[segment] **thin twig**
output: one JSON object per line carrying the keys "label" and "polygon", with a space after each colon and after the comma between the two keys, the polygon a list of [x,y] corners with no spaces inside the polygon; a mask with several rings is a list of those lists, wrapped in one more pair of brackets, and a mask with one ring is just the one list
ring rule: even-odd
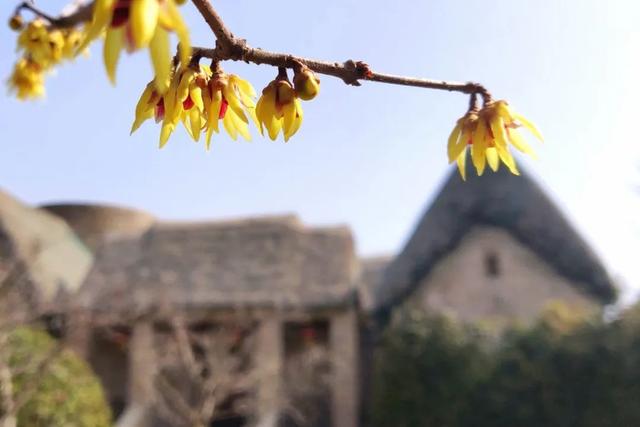
{"label": "thin twig", "polygon": [[93,7],[93,2],[91,2],[81,5],[71,13],[55,17],[50,15],[37,7],[32,1],[25,0],[16,7],[14,15],[18,15],[22,9],[29,10],[37,16],[46,20],[52,27],[59,28],[70,28],[87,21],[91,20]]}
{"label": "thin twig", "polygon": [[[284,53],[273,52],[251,47],[247,44],[246,40],[235,37],[208,0],[191,0],[209,26],[216,38],[215,48],[207,48],[197,47],[193,48],[193,56],[199,58],[205,57],[217,61],[230,60],[269,65],[277,67],[296,68],[302,63],[317,73],[339,78],[349,85],[360,86],[360,81],[369,81],[390,84],[458,92],[469,94],[480,94],[485,102],[491,101],[491,95],[485,87],[478,83],[469,82],[465,83],[394,75],[372,71],[366,63],[361,61],[348,60],[341,63],[324,61],[300,57]],[[16,15],[21,9],[26,9],[48,21],[51,26],[59,28],[68,28],[90,20],[93,6],[93,1],[81,6],[70,14],[54,17],[41,10],[29,1],[25,0],[16,8]]]}
{"label": "thin twig", "polygon": [[348,60],[342,63],[322,61],[299,57],[283,53],[277,53],[251,47],[247,44],[246,40],[236,38],[226,26],[221,18],[208,0],[192,0],[216,37],[217,41],[215,49],[199,48],[193,48],[194,55],[210,58],[217,61],[228,60],[239,60],[259,64],[265,64],[280,67],[294,68],[301,63],[317,73],[336,77],[341,79],[348,85],[359,86],[361,80],[431,89],[461,92],[467,94],[480,94],[486,102],[490,100],[491,96],[485,87],[477,83],[465,83],[409,77],[373,72],[365,62],[360,61]]}

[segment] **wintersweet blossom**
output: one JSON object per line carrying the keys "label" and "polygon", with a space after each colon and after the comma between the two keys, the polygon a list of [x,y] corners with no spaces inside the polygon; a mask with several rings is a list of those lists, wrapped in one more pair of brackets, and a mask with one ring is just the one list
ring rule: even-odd
{"label": "wintersweet blossom", "polygon": [[320,91],[320,81],[315,74],[307,66],[303,66],[295,72],[293,81],[296,94],[299,98],[306,101],[314,99]]}
{"label": "wintersweet blossom", "polygon": [[281,130],[286,141],[298,131],[302,122],[303,114],[300,102],[291,83],[285,79],[279,78],[269,83],[264,89],[256,107],[257,118],[260,125],[260,130],[263,134],[263,126],[267,130],[269,137],[274,141],[277,137]]}
{"label": "wintersweet blossom", "polygon": [[501,162],[515,175],[520,175],[515,161],[509,149],[510,145],[522,152],[535,158],[535,153],[519,133],[518,128],[525,127],[537,138],[542,141],[542,136],[533,123],[511,109],[505,100],[487,102],[480,111],[472,110],[459,119],[449,138],[448,145],[448,152],[449,162],[457,161],[462,178],[465,179],[466,148],[470,146],[471,159],[478,175],[482,175],[487,164],[493,171],[497,171]]}
{"label": "wintersweet blossom", "polygon": [[35,19],[23,28],[18,37],[17,43],[19,52],[22,52],[25,57],[45,68],[48,68],[58,63],[62,60],[65,46],[65,39],[63,33],[59,30],[49,30],[42,19]]}
{"label": "wintersweet blossom", "polygon": [[255,110],[255,91],[250,83],[235,75],[228,75],[218,68],[213,73],[208,66],[199,65],[193,66],[181,67],[172,74],[168,90],[161,95],[153,82],[148,83],[137,104],[134,122],[131,129],[132,134],[145,121],[154,117],[157,123],[162,122],[160,137],[160,148],[165,145],[178,123],[182,122],[190,136],[197,142],[200,138],[202,131],[206,131],[206,148],[210,147],[211,137],[214,132],[219,133],[219,121],[222,121],[226,132],[235,140],[239,134],[247,140],[251,139],[248,127],[249,117],[258,125]]}
{"label": "wintersweet blossom", "polygon": [[43,66],[30,59],[24,58],[20,58],[16,63],[13,71],[8,81],[9,90],[15,93],[19,100],[31,99],[44,96],[44,71]]}
{"label": "wintersweet blossom", "polygon": [[248,118],[252,119],[255,124],[259,126],[256,114],[255,98],[256,94],[255,90],[249,82],[233,74],[229,75],[218,69],[213,74],[203,92],[204,106],[206,117],[206,148],[210,147],[212,132],[219,133],[219,121],[222,120],[224,128],[233,140],[237,139],[238,134],[247,140],[252,140],[248,128]]}

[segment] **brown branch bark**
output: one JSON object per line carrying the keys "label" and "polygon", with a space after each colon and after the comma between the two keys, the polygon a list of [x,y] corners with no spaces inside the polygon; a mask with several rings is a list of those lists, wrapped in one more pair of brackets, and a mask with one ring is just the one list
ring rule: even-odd
{"label": "brown branch bark", "polygon": [[65,15],[55,16],[50,15],[37,7],[30,0],[25,0],[16,7],[14,15],[18,15],[22,9],[29,10],[37,16],[44,19],[49,22],[50,25],[56,28],[70,28],[91,20],[93,7],[93,1],[87,3],[79,6],[75,10],[70,13]]}
{"label": "brown branch bark", "polygon": [[289,54],[272,52],[252,47],[247,44],[246,40],[236,38],[226,26],[221,18],[208,0],[191,0],[194,4],[209,26],[216,37],[217,41],[215,49],[201,48],[195,47],[192,54],[196,57],[206,57],[216,61],[229,60],[242,61],[279,67],[293,68],[302,64],[319,74],[328,75],[342,79],[348,85],[359,86],[361,80],[439,90],[453,91],[468,94],[480,94],[486,102],[490,100],[491,96],[487,89],[480,84],[471,82],[466,83],[401,76],[376,72],[372,71],[366,63],[361,61],[348,60],[344,62],[329,62],[294,56]]}
{"label": "brown branch bark", "polygon": [[[360,86],[360,81],[369,81],[390,84],[458,92],[471,95],[476,94],[482,96],[485,102],[491,101],[491,95],[485,87],[478,83],[471,82],[467,83],[402,76],[383,73],[373,71],[365,62],[361,61],[348,60],[343,62],[333,62],[311,59],[284,53],[273,52],[249,46],[245,40],[234,36],[212,5],[209,0],[191,0],[194,4],[214,34],[216,39],[215,48],[194,47],[193,54],[196,60],[205,57],[217,61],[231,60],[257,64],[263,64],[278,67],[294,68],[303,64],[318,74],[327,75],[342,79],[347,85]],[[23,9],[27,9],[49,22],[51,26],[59,28],[68,28],[90,20],[93,6],[92,1],[79,7],[70,14],[54,17],[37,8],[30,0],[24,0],[16,9],[16,15]]]}

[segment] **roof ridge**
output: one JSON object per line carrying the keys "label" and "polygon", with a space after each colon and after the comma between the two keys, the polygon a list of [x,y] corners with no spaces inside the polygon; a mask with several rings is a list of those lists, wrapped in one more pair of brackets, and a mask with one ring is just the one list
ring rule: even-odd
{"label": "roof ridge", "polygon": [[532,177],[522,170],[520,177],[511,175],[504,167],[497,172],[478,177],[470,173],[464,183],[456,171],[452,171],[431,203],[421,216],[403,249],[385,272],[385,276],[376,292],[376,308],[384,309],[405,298],[431,270],[440,259],[455,249],[465,235],[477,225],[495,226],[505,230],[573,284],[580,285],[581,289],[604,302],[611,302],[615,297],[616,292],[608,273],[595,253],[560,209]]}

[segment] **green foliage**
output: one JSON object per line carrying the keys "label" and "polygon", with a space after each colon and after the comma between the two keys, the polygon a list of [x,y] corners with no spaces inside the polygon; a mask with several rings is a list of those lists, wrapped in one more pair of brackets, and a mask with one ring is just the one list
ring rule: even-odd
{"label": "green foliage", "polygon": [[[509,330],[498,343],[491,346],[483,336],[466,333],[460,338],[460,327],[442,326],[451,322],[435,318],[407,320],[387,331],[380,353],[376,374],[375,422],[377,426],[512,427],[566,426],[597,427],[640,425],[640,311],[636,309],[628,312],[617,321],[606,323],[573,313],[557,305],[530,328]],[[421,334],[413,332],[422,328],[430,332]]]}
{"label": "green foliage", "polygon": [[458,425],[460,414],[465,411],[473,388],[488,372],[489,361],[476,336],[477,331],[461,326],[443,317],[425,317],[415,313],[403,319],[385,333],[382,346],[383,350],[377,355],[374,394],[374,407],[373,418],[375,425],[389,427],[437,426],[442,427]]}
{"label": "green foliage", "polygon": [[46,333],[27,328],[19,328],[10,335],[9,346],[11,351],[10,364],[14,371],[14,386],[16,395],[36,385],[26,404],[19,408],[17,425],[27,427],[69,427],[105,427],[110,425],[111,414],[99,381],[84,362],[68,350],[64,350],[52,357],[43,372],[38,372],[37,366],[46,358],[53,354],[55,343]]}

